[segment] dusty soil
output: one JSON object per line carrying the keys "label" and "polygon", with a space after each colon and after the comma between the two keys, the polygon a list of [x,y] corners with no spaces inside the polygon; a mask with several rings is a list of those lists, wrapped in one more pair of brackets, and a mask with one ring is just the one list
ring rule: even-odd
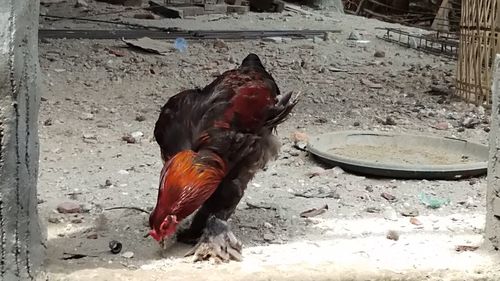
{"label": "dusty soil", "polygon": [[[149,24],[197,29],[254,28],[331,28],[343,30],[327,40],[296,40],[280,43],[253,41],[215,43],[211,41],[190,42],[187,53],[172,52],[165,56],[140,52],[127,48],[121,41],[103,40],[45,40],[40,43],[40,60],[44,78],[44,89],[40,117],[41,152],[39,185],[40,213],[47,228],[49,280],[419,280],[473,280],[497,275],[498,262],[485,251],[458,253],[454,250],[457,245],[481,245],[485,211],[485,178],[447,181],[372,179],[321,166],[305,152],[294,148],[291,133],[302,132],[311,135],[345,129],[404,132],[457,137],[486,144],[489,128],[488,112],[484,108],[466,104],[453,96],[428,94],[432,86],[452,88],[456,61],[426,54],[392,45],[376,38],[382,31],[375,28],[390,25],[377,21],[323,12],[328,18],[291,14],[250,14],[242,16],[206,17],[184,20],[150,20]],[[303,97],[290,119],[277,130],[283,145],[279,158],[256,176],[231,220],[232,229],[245,245],[244,262],[215,266],[209,263],[193,264],[182,256],[189,247],[177,244],[162,253],[152,238],[142,238],[147,230],[147,214],[132,210],[103,210],[115,206],[132,206],[148,209],[155,204],[161,162],[158,147],[153,138],[153,128],[160,108],[168,98],[183,89],[206,85],[219,73],[235,67],[250,52],[257,52],[283,91],[302,91]],[[418,200],[421,192],[451,201],[438,209],[429,209]],[[42,22],[43,27],[88,28],[90,24],[64,20]],[[74,214],[61,214],[55,210],[59,204],[68,200],[82,205],[82,212]],[[328,212],[313,218],[300,218],[299,213],[328,204]],[[58,14],[65,9],[73,12],[72,3],[65,2],[44,8],[46,13]],[[116,239],[123,244],[123,251],[117,255],[109,253],[108,242]],[[359,43],[347,39],[351,31],[358,31],[369,43]],[[65,252],[92,255],[81,259],[62,260]],[[138,143],[127,143],[122,136],[139,132]],[[142,22],[128,17],[131,10],[113,15],[121,20]],[[400,236],[398,241],[386,239],[386,232],[395,230]],[[467,117],[478,121],[472,128],[464,128],[463,122]],[[108,11],[116,9],[89,1],[93,12],[98,7]],[[362,79],[381,84],[379,89],[370,88]],[[385,51],[385,57],[374,57],[375,51]],[[381,194],[394,196],[395,200],[387,201]],[[410,220],[408,214],[418,215]]]}

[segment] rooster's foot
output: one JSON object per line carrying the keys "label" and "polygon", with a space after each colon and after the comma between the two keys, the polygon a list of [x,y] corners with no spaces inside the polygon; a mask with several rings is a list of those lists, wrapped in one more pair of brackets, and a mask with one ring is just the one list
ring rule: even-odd
{"label": "rooster's foot", "polygon": [[184,256],[189,256],[194,255],[194,262],[206,260],[213,260],[216,262],[229,262],[230,260],[241,261],[242,257],[241,253],[242,245],[230,230],[226,222],[212,216],[208,221],[204,232],[195,246]]}

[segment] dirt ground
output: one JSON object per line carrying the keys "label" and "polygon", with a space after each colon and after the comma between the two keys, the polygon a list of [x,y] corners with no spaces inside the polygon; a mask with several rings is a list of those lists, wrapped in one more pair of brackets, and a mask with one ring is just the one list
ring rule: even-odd
{"label": "dirt ground", "polygon": [[[486,181],[484,177],[457,181],[371,179],[323,166],[293,145],[291,134],[302,131],[310,136],[332,131],[349,130],[385,131],[456,137],[486,144],[489,128],[488,110],[465,103],[449,95],[428,93],[432,86],[452,90],[456,64],[453,60],[399,47],[376,38],[384,32],[376,28],[392,26],[383,22],[321,11],[324,16],[306,16],[292,13],[207,16],[183,20],[147,20],[148,25],[175,26],[192,29],[282,29],[340,29],[328,39],[295,40],[278,43],[258,40],[236,42],[190,41],[186,54],[174,50],[165,56],[139,52],[128,48],[119,40],[41,40],[40,59],[44,82],[40,119],[41,154],[39,183],[40,213],[47,230],[48,272],[51,280],[394,280],[499,280],[498,259],[484,249],[460,253],[454,251],[457,245],[481,245],[484,225]],[[132,206],[148,209],[155,204],[161,163],[158,146],[153,138],[153,128],[160,108],[168,98],[183,89],[206,85],[219,73],[235,67],[250,52],[258,53],[283,91],[303,92],[303,97],[290,119],[278,128],[278,132],[283,146],[279,158],[256,176],[231,220],[232,229],[244,245],[244,262],[219,265],[204,263],[193,264],[182,255],[189,247],[177,244],[163,252],[151,238],[142,238],[147,231],[147,215],[133,210],[103,210],[115,206]],[[132,22],[147,22],[129,18],[135,11],[89,2],[88,11],[73,9],[72,2],[42,6],[43,14],[87,15],[96,11],[123,11],[111,17]],[[106,28],[110,27],[65,20],[51,21],[41,19],[42,28]],[[438,209],[429,209],[418,200],[421,192],[447,199],[451,202]],[[61,215],[56,209],[64,201],[82,205],[81,213]],[[325,205],[329,207],[325,213],[313,218],[300,218],[300,212]],[[108,242],[116,239],[123,244],[123,251],[115,256],[109,252]],[[62,260],[64,253],[91,255],[82,259]],[[347,39],[354,30],[369,43],[361,43]],[[121,138],[132,133],[139,135],[137,143],[128,143]],[[391,230],[399,235],[398,241],[386,237]],[[382,197],[383,192],[397,198],[391,202]],[[374,55],[383,51],[386,56]]]}

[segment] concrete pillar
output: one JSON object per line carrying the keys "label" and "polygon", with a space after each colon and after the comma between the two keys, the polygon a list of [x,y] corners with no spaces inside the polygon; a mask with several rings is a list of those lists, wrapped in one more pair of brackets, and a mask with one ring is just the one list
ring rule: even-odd
{"label": "concrete pillar", "polygon": [[489,248],[500,249],[500,55],[497,54],[494,64],[492,91],[492,121],[490,134],[489,147],[490,145],[488,172],[487,201],[487,212],[485,236],[485,241]]}
{"label": "concrete pillar", "polygon": [[37,128],[39,100],[38,26],[39,0],[0,0],[0,262],[0,280],[34,280],[40,271],[43,258],[43,242],[37,212],[37,194],[36,190],[39,152]]}

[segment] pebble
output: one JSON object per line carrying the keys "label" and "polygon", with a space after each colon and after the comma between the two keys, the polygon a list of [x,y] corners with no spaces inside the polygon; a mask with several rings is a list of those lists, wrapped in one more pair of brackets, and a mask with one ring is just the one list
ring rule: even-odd
{"label": "pebble", "polygon": [[264,228],[265,227],[269,229],[272,229],[273,227],[273,225],[272,224],[268,222],[264,222],[263,226],[264,224]]}
{"label": "pebble", "polygon": [[57,207],[57,211],[60,213],[66,214],[71,213],[79,213],[82,211],[81,207],[78,203],[69,201],[68,202],[64,202],[59,204]]}
{"label": "pebble", "polygon": [[449,129],[449,124],[446,122],[441,122],[437,123],[434,127],[435,127],[435,129],[441,130],[445,130]]}
{"label": "pebble", "polygon": [[141,122],[145,121],[146,119],[146,117],[144,115],[140,114],[138,114],[135,119],[136,121]]}
{"label": "pebble", "polygon": [[400,236],[398,232],[393,230],[389,230],[387,233],[386,238],[390,240],[398,241]]}
{"label": "pebble", "polygon": [[281,37],[266,37],[262,39],[265,42],[282,43],[283,42],[283,38]]}
{"label": "pebble", "polygon": [[397,213],[393,208],[389,207],[388,207],[384,210],[383,214],[384,218],[388,220],[395,221],[399,218],[398,217]]}
{"label": "pebble", "polygon": [[84,120],[94,120],[94,115],[91,113],[84,113],[83,115],[82,113],[81,119]]}
{"label": "pebble", "polygon": [[353,124],[353,126],[357,127],[361,125],[359,121],[355,121]]}
{"label": "pebble", "polygon": [[61,223],[63,220],[62,218],[54,214],[50,214],[52,215],[49,215],[48,222],[55,224]]}
{"label": "pebble", "polygon": [[354,31],[350,33],[348,39],[349,40],[359,40],[361,39],[361,35],[356,31]]}
{"label": "pebble", "polygon": [[410,222],[411,224],[419,226],[423,224],[417,219],[418,218],[413,217],[411,219],[410,217]]}
{"label": "pebble", "polygon": [[131,133],[131,136],[137,140],[138,139],[142,138],[144,135],[142,132],[138,131]]}
{"label": "pebble", "polygon": [[86,1],[82,0],[77,0],[75,4],[76,9],[77,8],[84,7],[88,7],[88,3]]}
{"label": "pebble", "polygon": [[273,241],[274,240],[274,236],[271,234],[267,233],[263,235],[263,237],[264,241],[269,242]]}
{"label": "pebble", "polygon": [[122,255],[122,257],[130,259],[134,257],[134,253],[130,251],[126,251],[128,252],[124,252]]}
{"label": "pebble", "polygon": [[91,234],[90,234],[85,238],[90,239],[98,239],[98,234],[97,233],[93,233]]}
{"label": "pebble", "polygon": [[326,170],[324,168],[316,166],[316,167],[311,168],[309,172],[306,175],[310,178],[314,177],[319,176],[325,173]]}
{"label": "pebble", "polygon": [[379,51],[377,51],[374,53],[374,57],[381,58],[385,57],[385,52],[383,51],[377,50]]}

